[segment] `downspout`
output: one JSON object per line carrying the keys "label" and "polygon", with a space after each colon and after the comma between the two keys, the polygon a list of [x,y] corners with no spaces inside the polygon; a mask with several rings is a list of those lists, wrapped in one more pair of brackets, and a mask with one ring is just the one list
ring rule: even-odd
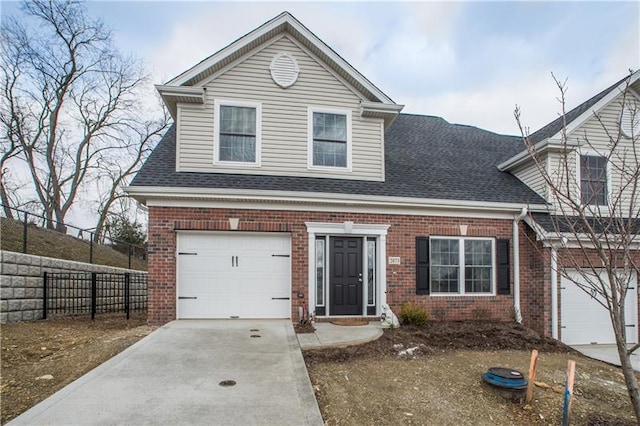
{"label": "downspout", "polygon": [[514,282],[514,310],[516,322],[521,324],[522,318],[520,304],[520,272],[519,249],[519,231],[518,227],[519,223],[526,215],[528,211],[527,207],[523,207],[519,215],[514,218],[513,223],[512,238],[513,242]]}
{"label": "downspout", "polygon": [[551,249],[551,328],[552,338],[558,339],[558,290],[557,257],[557,250],[554,246]]}

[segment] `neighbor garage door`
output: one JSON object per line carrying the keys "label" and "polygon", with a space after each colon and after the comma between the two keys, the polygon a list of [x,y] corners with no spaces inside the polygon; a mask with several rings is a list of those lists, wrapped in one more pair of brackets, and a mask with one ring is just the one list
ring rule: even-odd
{"label": "neighbor garage door", "polygon": [[[608,311],[595,300],[594,296],[602,300],[602,296],[588,294],[564,276],[561,281],[561,338],[564,343],[576,345],[581,344],[615,344],[615,338]],[[637,276],[634,275],[628,292],[625,307],[627,343],[637,343]],[[575,279],[585,280],[574,270],[569,270],[569,274]],[[606,276],[603,271],[600,276]]]}
{"label": "neighbor garage door", "polygon": [[291,288],[290,269],[290,235],[268,233],[201,233],[179,232],[177,236],[177,316],[183,319],[210,318],[290,318],[291,306],[290,296]]}

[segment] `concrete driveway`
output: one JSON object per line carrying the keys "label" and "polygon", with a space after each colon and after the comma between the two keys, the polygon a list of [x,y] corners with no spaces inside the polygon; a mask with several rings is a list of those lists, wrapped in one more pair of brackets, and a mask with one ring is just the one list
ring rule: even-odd
{"label": "concrete driveway", "polygon": [[[163,424],[178,425],[322,425],[323,423],[291,322],[287,320],[184,320],[169,323],[13,420],[9,425],[32,425],[36,424],[69,425]],[[235,386],[220,386],[223,381],[235,381]]]}
{"label": "concrete driveway", "polygon": [[[572,345],[572,347],[588,357],[606,362],[613,365],[619,366],[621,365],[616,345],[611,345]],[[640,372],[640,349],[631,355],[631,361],[633,369],[637,372]]]}

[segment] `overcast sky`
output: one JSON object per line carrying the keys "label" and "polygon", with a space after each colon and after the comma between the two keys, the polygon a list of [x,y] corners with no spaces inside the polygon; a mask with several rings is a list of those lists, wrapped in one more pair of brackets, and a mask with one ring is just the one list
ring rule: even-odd
{"label": "overcast sky", "polygon": [[[518,133],[512,113],[516,103],[522,107],[525,123],[533,130],[556,118],[559,111],[557,95],[550,73],[569,81],[568,106],[575,106],[624,76],[630,69],[640,69],[640,2],[390,2],[368,3],[324,2],[248,3],[160,1],[94,1],[89,3],[90,13],[101,18],[113,29],[116,41],[122,50],[140,56],[153,76],[153,83],[163,83],[285,10],[290,12],[396,102],[405,105],[404,112],[441,116],[451,122],[468,124],[502,133]],[[15,13],[17,4],[4,2],[2,15]]]}
{"label": "overcast sky", "polygon": [[[90,14],[103,19],[112,30],[117,44],[123,52],[139,56],[153,77],[147,89],[153,91],[153,84],[164,83],[285,10],[291,13],[396,102],[405,105],[404,112],[441,116],[451,122],[472,125],[499,133],[519,134],[512,112],[517,103],[523,109],[523,122],[533,131],[556,118],[560,110],[551,72],[562,79],[568,79],[568,108],[575,106],[640,67],[640,2],[412,2],[347,3],[343,2],[230,3],[206,1],[93,1],[88,4]],[[1,17],[18,13],[18,3],[0,0]],[[72,222],[89,226],[91,222],[82,215],[73,214]]]}

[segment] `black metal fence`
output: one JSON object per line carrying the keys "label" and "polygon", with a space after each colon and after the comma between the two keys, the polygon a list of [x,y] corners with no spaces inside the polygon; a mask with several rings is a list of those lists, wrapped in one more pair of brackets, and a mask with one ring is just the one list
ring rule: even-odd
{"label": "black metal fence", "polygon": [[[85,253],[81,256],[85,259],[77,258],[68,260],[84,261],[84,259],[90,263],[103,263],[96,259],[95,252],[97,247],[101,246],[113,249],[127,256],[129,269],[145,269],[139,266],[135,268],[132,260],[136,258],[146,262],[147,258],[147,249],[146,247],[125,242],[106,236],[98,236],[90,229],[81,228],[68,224],[64,224],[65,233],[86,242],[87,246]],[[29,232],[34,226],[38,226],[44,227],[48,220],[43,216],[32,213],[28,211],[7,206],[0,204],[0,216],[5,216],[4,209],[7,208],[13,212],[15,223],[19,223],[21,227],[21,241],[19,245],[8,250],[11,251],[18,251],[27,254],[39,254],[37,248],[38,247],[29,249]],[[56,225],[57,223],[54,219],[52,224]],[[56,231],[56,229],[48,229],[52,231]],[[117,265],[123,267],[126,265]]]}
{"label": "black metal fence", "polygon": [[97,314],[124,312],[129,320],[131,312],[142,312],[147,310],[147,273],[124,273],[120,274],[108,273],[45,273],[43,275],[43,318],[53,315],[83,315],[90,314],[93,320]]}

